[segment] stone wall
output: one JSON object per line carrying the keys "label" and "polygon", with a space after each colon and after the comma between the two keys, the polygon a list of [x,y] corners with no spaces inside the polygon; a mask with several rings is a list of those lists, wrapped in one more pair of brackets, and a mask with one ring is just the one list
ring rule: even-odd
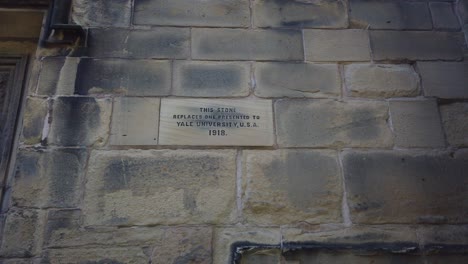
{"label": "stone wall", "polygon": [[[14,175],[3,210],[3,233],[0,254],[2,263],[232,263],[383,263],[468,263],[468,50],[463,32],[468,33],[468,1],[432,0],[381,1],[347,0],[129,0],[107,1],[75,0],[72,19],[89,30],[86,47],[39,48],[28,87],[21,142]],[[171,146],[155,143],[161,98],[235,98],[245,100],[272,99],[275,143],[272,147]],[[126,121],[129,139],[115,139],[119,127]]]}

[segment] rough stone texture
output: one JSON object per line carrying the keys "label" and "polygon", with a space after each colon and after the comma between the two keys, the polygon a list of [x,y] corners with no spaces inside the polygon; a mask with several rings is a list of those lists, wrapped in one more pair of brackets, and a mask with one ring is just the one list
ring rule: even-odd
{"label": "rough stone texture", "polygon": [[295,30],[255,30],[233,29],[202,29],[194,28],[192,31],[192,59],[220,60],[297,60],[295,61],[303,60],[303,44],[301,31]]}
{"label": "rough stone texture", "polygon": [[174,62],[173,83],[173,94],[177,96],[204,97],[231,97],[248,96],[250,89],[250,65],[247,63],[227,62],[190,62],[184,61],[182,62]]}
{"label": "rough stone texture", "polygon": [[341,91],[341,78],[336,64],[320,64],[298,63],[294,64],[290,63],[255,63],[255,74],[256,84],[255,95],[259,97],[264,97],[268,98],[273,97],[312,97],[316,98],[323,97],[335,97],[340,95]]}
{"label": "rough stone texture", "polygon": [[436,59],[452,60],[461,59],[463,54],[462,49],[461,34],[457,33],[437,32],[398,31],[370,31],[370,37],[374,60],[438,60]]}
{"label": "rough stone texture", "polygon": [[345,77],[348,94],[355,97],[382,98],[416,96],[419,94],[419,76],[410,65],[371,64],[353,64],[345,66]]}
{"label": "rough stone texture", "polygon": [[452,146],[463,147],[468,147],[468,103],[452,103],[454,104],[441,105],[440,109],[442,120],[443,125],[448,143]]}
{"label": "rough stone texture", "polygon": [[433,96],[441,98],[468,98],[468,62],[418,62],[417,66],[421,75],[423,88],[426,96]]}
{"label": "rough stone texture", "polygon": [[437,105],[437,102],[433,100],[427,100],[423,101],[390,101],[390,107],[391,119],[395,136],[395,145],[401,147],[432,147],[436,148],[445,146],[445,141]]}
{"label": "rough stone texture", "polygon": [[392,135],[386,121],[388,118],[388,106],[386,102],[368,101],[356,101],[342,102],[327,100],[282,100],[275,103],[276,123],[278,144],[283,147],[388,147],[392,145]]}
{"label": "rough stone texture", "polygon": [[120,98],[115,98],[112,117],[112,126],[110,138],[110,145],[156,145],[158,141],[159,118],[160,100],[159,98],[134,98],[122,97]]}
{"label": "rough stone texture", "polygon": [[467,191],[468,181],[465,174],[468,168],[468,157],[467,153],[451,156],[447,153],[440,153],[400,151],[370,151],[366,152],[346,151],[343,157],[343,162],[348,201],[353,223],[381,224],[386,223],[466,223],[468,215]]}
{"label": "rough stone texture", "polygon": [[118,247],[98,248],[94,247],[90,248],[78,248],[56,249],[51,249],[44,252],[44,255],[41,260],[41,263],[60,264],[87,263],[101,263],[105,264],[110,263],[120,264],[124,263],[141,264],[145,264],[149,263],[150,256],[150,252],[144,248],[132,246],[134,247],[126,246],[128,247]]}
{"label": "rough stone texture", "polygon": [[1,239],[2,240],[0,252],[0,258],[5,257],[9,258],[16,257],[30,257],[36,254],[38,249],[38,241],[40,241],[42,234],[42,221],[41,219],[43,216],[41,211],[25,209],[15,209],[10,210],[7,216]]}
{"label": "rough stone texture", "polygon": [[54,57],[47,57],[42,60],[42,65],[39,78],[38,85],[37,93],[40,95],[71,95],[74,93],[77,68],[80,59],[78,58],[66,57],[68,58]]}
{"label": "rough stone texture", "polygon": [[98,248],[115,247],[139,247],[147,249],[151,248],[148,259],[151,259],[152,263],[164,264],[169,263],[211,263],[211,251],[212,229],[209,227],[161,227],[113,228],[107,227],[82,229],[79,225],[79,220],[81,216],[77,210],[70,210],[66,211],[53,211],[49,212],[46,235],[47,239],[46,242],[48,247],[59,248],[76,248],[93,246]]}
{"label": "rough stone texture", "polygon": [[114,0],[110,1],[104,0],[73,0],[72,11],[72,21],[77,24],[88,27],[104,26],[123,27],[127,27],[130,25],[131,7],[131,0]]}
{"label": "rough stone texture", "polygon": [[78,67],[78,71],[76,81],[76,91],[78,95],[99,94],[122,94],[132,96],[156,96],[167,95],[170,93],[171,81],[171,62],[167,61],[141,60],[101,59],[81,59]]}
{"label": "rough stone texture", "polygon": [[453,7],[452,3],[442,2],[433,2],[429,4],[431,11],[435,30],[436,29],[445,30],[460,30],[460,25],[457,16],[454,11],[454,7]]}
{"label": "rough stone texture", "polygon": [[243,158],[243,172],[242,188],[243,212],[246,219],[249,223],[264,225],[271,225],[292,224],[302,222],[315,224],[320,223],[341,222],[341,199],[342,195],[341,178],[337,153],[332,151],[286,150],[278,151],[246,151]]}
{"label": "rough stone texture", "polygon": [[116,29],[111,28],[109,29],[92,29],[89,31],[87,52],[90,57],[98,57],[96,58],[109,57],[148,58],[168,58],[183,59],[189,57],[189,47],[190,31],[186,28],[154,28],[150,30],[138,30]]}
{"label": "rough stone texture", "polygon": [[109,131],[108,132],[111,110],[111,99],[99,99],[87,97],[58,97],[54,102],[52,118],[52,122],[50,126],[50,132],[48,138],[49,144],[67,146],[79,146],[102,145],[106,142]]}
{"label": "rough stone texture", "polygon": [[44,13],[40,11],[22,11],[2,10],[0,13],[0,36],[3,38],[30,38],[35,39],[39,38],[40,33],[43,19]]}
{"label": "rough stone texture", "polygon": [[305,57],[307,61],[370,61],[370,54],[369,39],[367,31],[354,29],[347,30],[304,30]]}
{"label": "rough stone texture", "polygon": [[27,99],[24,111],[23,119],[23,123],[22,136],[21,140],[24,144],[31,145],[40,143],[42,138],[42,133],[44,125],[45,120],[48,112],[48,101],[44,99],[34,98],[31,97]]}
{"label": "rough stone texture", "polygon": [[250,227],[229,227],[227,228],[216,228],[214,234],[214,239],[213,243],[214,247],[213,258],[213,263],[231,263],[232,259],[232,253],[231,248],[236,245],[241,245],[247,242],[262,245],[279,245],[281,241],[281,234],[279,228],[276,229],[272,228]]}
{"label": "rough stone texture", "polygon": [[208,223],[229,223],[234,216],[236,191],[235,182],[235,151],[167,150],[162,151],[93,151],[90,161],[84,206],[85,224],[90,225],[148,225],[157,224]]}
{"label": "rough stone texture", "polygon": [[246,27],[250,25],[250,21],[249,0],[226,0],[216,1],[212,0],[204,1],[180,0],[155,0],[151,1],[143,0],[135,0],[134,23],[139,24],[164,25],[177,26],[198,26],[221,27]]}
{"label": "rough stone texture", "polygon": [[432,30],[431,14],[427,3],[417,2],[409,2],[398,0],[390,1],[368,0],[350,0],[350,14],[351,24],[361,28],[380,29],[399,29]]}
{"label": "rough stone texture", "polygon": [[348,26],[348,19],[345,1],[338,0],[336,1],[306,1],[272,0],[253,0],[253,17],[254,25],[258,27],[289,27],[312,28],[344,28]]}
{"label": "rough stone texture", "polygon": [[80,189],[83,183],[84,172],[87,156],[86,150],[82,149],[65,149],[45,152],[21,151],[17,159],[17,169],[13,185],[12,198],[13,205],[23,207],[74,207],[78,206],[79,199],[82,193]]}

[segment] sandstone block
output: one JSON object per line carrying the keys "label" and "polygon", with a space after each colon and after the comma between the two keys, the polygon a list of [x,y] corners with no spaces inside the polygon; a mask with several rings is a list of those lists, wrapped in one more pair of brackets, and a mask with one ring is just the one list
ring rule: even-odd
{"label": "sandstone block", "polygon": [[227,223],[231,222],[235,214],[236,180],[235,151],[168,150],[158,151],[135,151],[93,151],[90,161],[84,206],[85,225],[143,225],[197,223]]}
{"label": "sandstone block", "polygon": [[114,0],[110,1],[102,0],[74,0],[72,7],[72,20],[77,24],[88,27],[110,26],[117,27],[127,27],[130,25],[131,9],[131,0]]}
{"label": "sandstone block", "polygon": [[48,100],[31,97],[27,99],[23,117],[23,126],[22,137],[21,141],[28,145],[32,145],[40,143],[42,139],[42,134],[45,120],[48,113]]}
{"label": "sandstone block", "polygon": [[43,224],[42,221],[43,214],[41,211],[15,208],[10,210],[6,218],[1,239],[0,256],[6,258],[18,257],[19,258],[31,257],[35,255],[39,249],[37,244],[41,237]]}
{"label": "sandstone block", "polygon": [[397,0],[393,1],[365,0],[350,0],[350,15],[351,23],[362,28],[370,27],[372,29],[398,29],[431,30],[432,28],[431,15],[427,3],[419,2],[409,2]]}
{"label": "sandstone block", "polygon": [[468,147],[468,103],[452,103],[454,104],[441,105],[440,109],[442,120],[443,125],[448,143],[452,146],[463,147]]}
{"label": "sandstone block", "polygon": [[56,249],[51,249],[44,251],[44,254],[41,259],[41,263],[60,264],[87,263],[121,263],[144,264],[149,263],[151,253],[140,247],[132,247],[129,246],[125,247],[120,247],[98,248],[93,247],[89,248],[78,248]]}
{"label": "sandstone block", "polygon": [[468,209],[467,197],[467,180],[465,176],[468,168],[468,155],[461,153],[452,157],[447,153],[428,153],[409,151],[346,151],[343,157],[343,162],[348,201],[353,223],[379,224],[386,223],[466,223]]}
{"label": "sandstone block", "polygon": [[376,60],[436,60],[440,59],[447,60],[456,60],[463,57],[461,40],[462,36],[458,33],[438,32],[395,31],[370,31],[370,37],[373,54],[373,58]]}
{"label": "sandstone block", "polygon": [[395,136],[395,145],[401,147],[445,147],[445,141],[439,114],[437,103],[433,100],[426,100],[424,101],[391,101],[390,104],[391,119]]}
{"label": "sandstone block", "polygon": [[58,97],[54,102],[52,118],[52,122],[50,126],[50,132],[47,139],[50,144],[66,146],[78,146],[103,145],[106,141],[109,133],[108,129],[110,120],[111,108],[111,103],[110,99],[99,99],[87,97]]}
{"label": "sandstone block", "polygon": [[370,54],[369,39],[367,31],[354,29],[347,30],[304,30],[305,57],[307,61],[370,61]]}
{"label": "sandstone block", "polygon": [[166,58],[183,59],[189,57],[189,45],[190,33],[189,29],[183,28],[156,28],[151,30],[138,30],[116,29],[92,29],[89,31],[87,52],[88,56],[97,58],[110,57],[135,58]]}
{"label": "sandstone block", "polygon": [[345,77],[347,90],[349,95],[355,97],[380,98],[415,96],[419,95],[419,76],[410,65],[373,64],[352,64],[345,66]]}
{"label": "sandstone block", "polygon": [[341,78],[336,64],[284,63],[255,63],[255,72],[256,84],[255,95],[266,98],[275,97],[335,97],[340,95],[341,91]]}
{"label": "sandstone block", "polygon": [[114,104],[112,118],[112,125],[110,139],[110,145],[157,145],[158,139],[159,120],[160,98],[137,98],[121,97],[114,99]]}
{"label": "sandstone block", "polygon": [[433,96],[441,98],[468,98],[468,62],[418,62],[417,65],[421,75],[422,83],[424,90],[426,96]]}
{"label": "sandstone block", "polygon": [[189,61],[179,62],[174,62],[173,85],[173,93],[177,96],[204,97],[225,97],[248,96],[250,89],[250,66],[248,63],[228,62],[187,62]]}
{"label": "sandstone block", "polygon": [[452,3],[442,2],[433,2],[429,4],[431,11],[435,30],[436,29],[445,30],[460,30],[460,25],[457,16],[454,11],[454,7],[453,7]]}
{"label": "sandstone block", "polygon": [[77,70],[77,66],[80,60],[79,58],[68,57],[64,58],[50,57],[46,57],[42,62],[38,85],[37,93],[40,95],[73,95],[75,87],[75,82]]}
{"label": "sandstone block", "polygon": [[282,100],[275,103],[275,118],[278,140],[278,144],[283,147],[388,147],[392,145],[392,137],[390,129],[386,121],[388,118],[388,105],[384,102],[358,101],[340,102],[328,100]]}
{"label": "sandstone block", "polygon": [[341,222],[341,204],[342,188],[340,171],[336,152],[332,151],[286,150],[278,151],[246,151],[243,158],[244,177],[242,181],[243,213],[248,222],[263,225],[279,225],[303,222],[314,224],[320,223]]}
{"label": "sandstone block", "polygon": [[139,24],[164,25],[173,26],[198,26],[221,27],[246,27],[250,25],[250,13],[248,0],[228,0],[216,1],[212,0],[204,1],[178,0],[157,0],[155,1],[135,0],[134,23]]}
{"label": "sandstone block", "polygon": [[12,203],[17,206],[26,207],[74,207],[78,206],[78,202],[81,195],[80,189],[84,179],[84,169],[86,164],[87,154],[85,149],[66,149],[46,152],[21,151],[18,157],[17,164],[17,168],[12,190]]}
{"label": "sandstone block", "polygon": [[170,94],[171,80],[171,62],[167,61],[141,60],[101,59],[81,59],[78,68],[76,83],[76,90],[79,95],[98,94],[122,94],[132,96],[162,96]]}
{"label": "sandstone block", "polygon": [[302,35],[300,31],[296,30],[255,30],[233,29],[201,29],[194,28],[192,31],[192,58],[196,59],[217,60],[303,60],[304,56],[303,54]]}
{"label": "sandstone block", "polygon": [[214,239],[213,243],[214,247],[213,258],[213,263],[232,263],[234,255],[232,255],[233,251],[236,247],[249,244],[264,245],[279,245],[281,241],[281,234],[279,228],[244,227],[230,227],[226,228],[216,228],[214,234]]}
{"label": "sandstone block", "polygon": [[148,258],[152,259],[152,263],[164,264],[169,263],[178,263],[179,260],[183,263],[211,263],[212,229],[209,227],[201,227],[197,226],[189,227],[185,226],[181,227],[138,227],[114,228],[110,227],[90,228],[82,229],[79,225],[80,215],[78,210],[67,210],[65,211],[52,211],[49,213],[46,234],[47,238],[46,242],[48,247],[59,248],[72,248],[89,247],[91,246],[100,248],[115,247],[130,247],[153,248],[154,250],[150,252]]}
{"label": "sandstone block", "polygon": [[312,28],[344,28],[348,26],[346,5],[344,1],[293,1],[281,0],[277,1],[267,0],[255,0],[253,3],[253,17],[254,25],[258,27],[289,27]]}

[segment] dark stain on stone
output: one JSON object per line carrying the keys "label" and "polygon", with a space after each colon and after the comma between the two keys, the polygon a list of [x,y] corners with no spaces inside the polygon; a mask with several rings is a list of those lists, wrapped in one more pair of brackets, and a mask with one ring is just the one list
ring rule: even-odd
{"label": "dark stain on stone", "polygon": [[50,239],[54,232],[56,232],[61,229],[74,230],[78,230],[80,223],[81,211],[77,209],[75,210],[58,210],[50,211],[47,218],[48,218],[44,234],[44,240],[46,244],[50,244]]}
{"label": "dark stain on stone", "polygon": [[378,137],[380,132],[379,125],[379,121],[376,117],[371,111],[367,110],[352,111],[352,121],[347,128],[348,134],[350,138],[357,140],[361,140],[372,139]]}
{"label": "dark stain on stone", "polygon": [[104,189],[107,191],[113,192],[121,190],[128,189],[129,187],[129,183],[132,178],[132,173],[129,171],[134,168],[130,166],[128,160],[123,159],[121,160],[114,160],[109,163],[106,168],[103,177],[104,183],[105,181]]}
{"label": "dark stain on stone", "polygon": [[240,72],[236,68],[232,67],[226,68],[217,67],[213,67],[199,68],[198,69],[192,68],[185,68],[182,75],[182,86],[184,87],[196,89],[206,89],[211,90],[234,87],[241,87],[241,81]]}
{"label": "dark stain on stone", "polygon": [[100,125],[100,108],[95,98],[83,97],[58,97],[54,104],[52,128],[56,130],[54,134],[55,136],[55,143],[61,145],[68,146],[72,146],[76,145],[80,146],[90,144],[88,141],[88,134],[97,130]]}
{"label": "dark stain on stone", "polygon": [[300,151],[292,151],[287,154],[284,160],[275,159],[269,166],[263,168],[265,176],[270,179],[271,183],[275,188],[286,191],[290,200],[294,206],[303,210],[307,210],[310,206],[310,201],[327,195],[327,184],[330,176],[332,177],[337,174],[337,166],[336,161],[332,158],[321,155],[317,153],[313,153]]}
{"label": "dark stain on stone", "polygon": [[39,156],[40,154],[36,152],[21,152],[18,158],[17,165],[16,175],[15,177],[20,179],[23,178],[38,177],[39,175],[38,170],[40,165],[39,164]]}
{"label": "dark stain on stone", "polygon": [[172,263],[175,264],[199,264],[206,263],[210,260],[211,256],[210,252],[204,247],[200,245],[191,250],[191,251],[183,255],[177,257]]}

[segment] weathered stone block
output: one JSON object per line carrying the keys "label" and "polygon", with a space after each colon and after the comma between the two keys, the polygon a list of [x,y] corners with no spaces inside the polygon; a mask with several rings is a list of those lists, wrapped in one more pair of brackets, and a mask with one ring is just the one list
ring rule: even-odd
{"label": "weathered stone block", "polygon": [[88,27],[104,26],[123,27],[127,27],[130,25],[131,9],[131,0],[114,0],[110,1],[102,0],[73,0],[72,11],[72,20],[77,24]]}
{"label": "weathered stone block", "polygon": [[39,79],[38,85],[37,94],[42,95],[72,95],[74,92],[76,75],[77,71],[77,67],[80,60],[79,58],[68,57],[64,58],[56,57],[48,57],[43,59]]}
{"label": "weathered stone block", "polygon": [[15,208],[10,210],[6,218],[1,239],[2,240],[0,252],[0,257],[6,258],[17,257],[21,258],[34,256],[37,252],[38,248],[38,242],[41,240],[43,223],[42,219],[43,215],[41,211],[25,209],[19,209]]}
{"label": "weathered stone block", "polygon": [[150,252],[140,247],[130,246],[118,247],[98,248],[94,247],[88,248],[78,248],[56,249],[51,249],[44,251],[44,254],[41,259],[41,263],[60,264],[85,263],[119,263],[146,264],[150,262]]}
{"label": "weathered stone block", "polygon": [[384,223],[465,223],[468,216],[467,189],[468,184],[466,174],[468,167],[468,155],[461,153],[452,157],[447,153],[428,153],[404,151],[362,151],[358,152],[346,151],[343,157],[343,162],[348,201],[353,223],[379,224]]}
{"label": "weathered stone block", "polygon": [[426,100],[424,101],[390,101],[390,107],[391,119],[395,136],[395,145],[401,147],[445,147],[445,141],[438,109],[437,102],[433,100]]}
{"label": "weathered stone block", "polygon": [[302,35],[300,31],[296,30],[255,30],[233,29],[208,29],[194,28],[192,31],[192,58],[196,59],[219,60],[303,60],[303,54]]}
{"label": "weathered stone block", "polygon": [[360,249],[354,250],[349,250],[343,249],[339,250],[335,249],[334,252],[327,248],[319,249],[301,249],[284,253],[284,256],[286,263],[345,263],[353,264],[368,263],[388,264],[395,263],[402,263],[423,264],[425,259],[421,256],[408,254],[397,254],[390,252],[382,252],[383,250]]}
{"label": "weathered stone block", "polygon": [[461,34],[457,33],[437,32],[396,31],[370,31],[370,37],[374,60],[435,60],[439,59],[452,60],[461,59],[463,54],[462,49]]}
{"label": "weathered stone block", "polygon": [[233,254],[233,249],[237,246],[247,245],[245,244],[250,243],[261,245],[279,245],[281,241],[281,234],[279,228],[244,227],[231,227],[227,228],[219,228],[215,229],[213,245],[214,245],[213,259],[213,263],[232,263]]}
{"label": "weathered stone block", "polygon": [[100,99],[85,97],[58,97],[54,102],[52,118],[52,122],[50,126],[50,132],[48,138],[48,142],[54,145],[71,146],[79,146],[102,145],[106,142],[109,131],[108,132],[111,110],[111,99]]}
{"label": "weathered stone block", "polygon": [[307,61],[370,61],[370,54],[369,39],[367,31],[354,29],[347,30],[304,30],[305,57]]}
{"label": "weathered stone block", "polygon": [[283,147],[388,147],[392,145],[392,135],[389,127],[386,121],[388,118],[388,106],[386,102],[366,101],[356,101],[342,102],[327,100],[282,100],[275,103],[276,123],[278,140],[278,144]]}
{"label": "weathered stone block", "polygon": [[452,146],[463,147],[468,147],[468,103],[452,103],[454,104],[441,105],[440,109],[442,120],[443,125],[448,143]]}
{"label": "weathered stone block", "polygon": [[170,94],[171,80],[171,62],[167,61],[142,60],[100,59],[81,59],[78,67],[78,71],[76,81],[76,92],[81,95],[96,94],[123,94],[131,96],[162,96]]}
{"label": "weathered stone block", "polygon": [[94,151],[90,160],[84,205],[85,225],[142,225],[196,223],[230,223],[235,214],[236,179],[235,151],[174,150],[158,151]]}
{"label": "weathered stone block", "polygon": [[320,223],[341,222],[341,205],[342,189],[340,172],[337,153],[332,151],[286,150],[278,151],[246,151],[243,158],[243,176],[242,185],[243,213],[248,222],[261,225],[274,225],[291,224],[303,222],[314,224]]}
{"label": "weathered stone block", "polygon": [[82,193],[80,189],[83,182],[84,172],[84,168],[86,164],[87,154],[86,150],[82,149],[64,149],[47,152],[21,151],[17,160],[17,168],[12,191],[12,201],[13,205],[24,207],[76,207]]}
{"label": "weathered stone block", "polygon": [[299,1],[277,0],[253,0],[253,17],[254,25],[258,27],[290,27],[313,28],[346,28],[348,25],[347,13],[345,1],[338,0],[336,1]]}
{"label": "weathered stone block", "polygon": [[159,118],[160,100],[159,98],[136,98],[121,97],[114,99],[114,104],[112,118],[112,126],[110,138],[110,145],[157,145],[158,141]]}
{"label": "weathered stone block", "polygon": [[362,28],[370,27],[372,29],[403,29],[426,30],[431,30],[432,28],[431,15],[427,3],[419,2],[409,2],[397,0],[393,1],[365,0],[350,0],[350,15],[351,23]]}
{"label": "weathered stone block", "polygon": [[90,57],[98,57],[96,58],[109,57],[138,58],[170,58],[183,59],[189,57],[189,50],[190,30],[186,28],[154,28],[150,30],[137,30],[115,29],[92,29],[89,31],[87,52]]}
{"label": "weathered stone block", "polygon": [[183,26],[236,27],[246,27],[250,25],[250,13],[248,0],[229,0],[215,1],[211,0],[205,1],[177,0],[158,0],[154,1],[136,0],[135,3],[134,24],[141,24]]}
{"label": "weathered stone block", "polygon": [[250,89],[250,66],[248,63],[228,62],[187,62],[189,61],[179,62],[174,62],[173,85],[173,94],[179,96],[204,97],[227,97],[248,96]]}
{"label": "weathered stone block", "polygon": [[255,95],[268,98],[273,97],[313,97],[317,98],[322,97],[335,97],[340,95],[341,91],[341,78],[336,64],[283,63],[255,63],[255,72],[256,84]]}
{"label": "weathered stone block", "polygon": [[92,228],[80,228],[79,221],[81,216],[78,210],[68,210],[66,211],[53,211],[49,212],[46,235],[46,242],[48,247],[59,248],[72,248],[89,247],[91,246],[100,248],[113,247],[132,247],[153,248],[154,250],[150,253],[148,258],[154,263],[164,264],[169,263],[211,263],[212,232],[212,228],[195,226],[193,227],[140,227],[114,228],[110,227]]}
{"label": "weathered stone block", "polygon": [[345,66],[345,77],[348,94],[355,97],[380,98],[415,96],[419,95],[419,76],[410,65],[371,64],[353,64]]}
{"label": "weathered stone block", "polygon": [[45,120],[48,113],[48,100],[44,99],[34,98],[31,97],[27,99],[23,117],[23,128],[21,141],[25,144],[30,145],[37,144],[41,142],[44,123],[48,120]]}
{"label": "weathered stone block", "polygon": [[460,25],[457,16],[454,11],[453,3],[441,2],[433,2],[429,4],[431,11],[435,30],[436,29],[445,30],[460,30]]}
{"label": "weathered stone block", "polygon": [[433,96],[441,98],[468,98],[468,62],[418,62],[417,66],[421,75],[422,83],[424,90],[426,96]]}

